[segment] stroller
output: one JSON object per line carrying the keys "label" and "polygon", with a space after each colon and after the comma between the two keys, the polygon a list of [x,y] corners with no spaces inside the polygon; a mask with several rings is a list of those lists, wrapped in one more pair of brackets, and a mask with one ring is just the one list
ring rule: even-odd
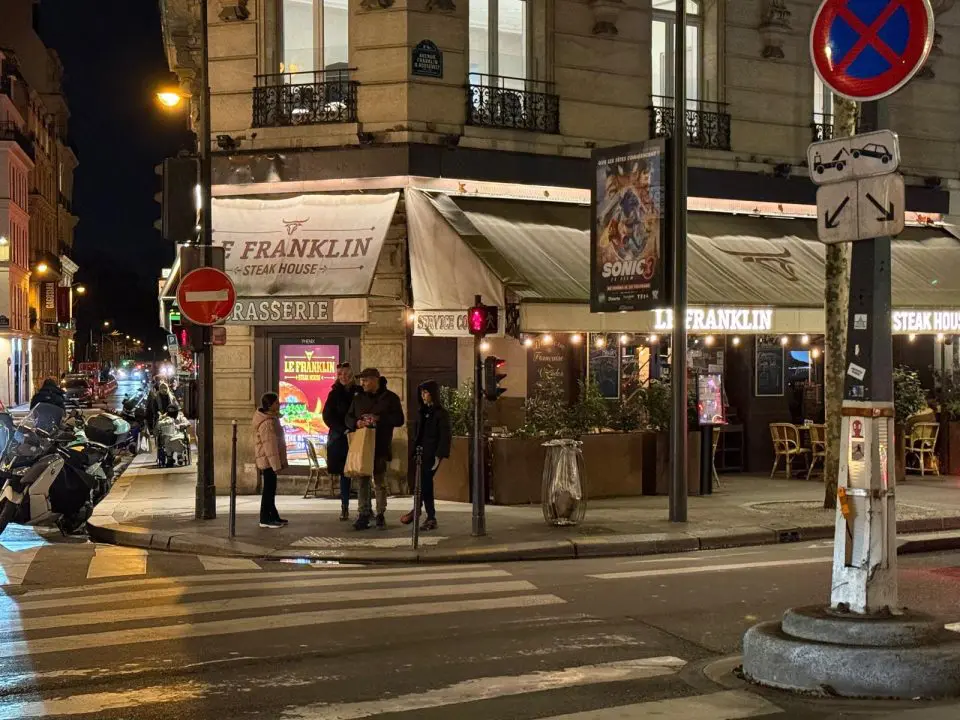
{"label": "stroller", "polygon": [[190,442],[188,434],[189,422],[180,413],[177,407],[171,406],[163,417],[158,421],[155,429],[157,444],[157,466],[161,468],[189,465],[191,461]]}

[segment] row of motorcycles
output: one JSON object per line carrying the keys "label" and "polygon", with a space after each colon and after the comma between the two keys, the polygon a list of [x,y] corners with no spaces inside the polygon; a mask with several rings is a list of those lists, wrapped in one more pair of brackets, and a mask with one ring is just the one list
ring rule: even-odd
{"label": "row of motorcycles", "polygon": [[0,412],[0,480],[3,484],[0,494],[0,535],[11,522],[26,525],[56,525],[64,535],[74,534],[83,527],[95,506],[111,490],[120,457],[125,453],[137,454],[137,438],[143,415],[143,396],[124,399],[121,416],[105,412],[86,417],[78,410],[68,411],[54,404],[39,403],[17,425],[9,413]]}

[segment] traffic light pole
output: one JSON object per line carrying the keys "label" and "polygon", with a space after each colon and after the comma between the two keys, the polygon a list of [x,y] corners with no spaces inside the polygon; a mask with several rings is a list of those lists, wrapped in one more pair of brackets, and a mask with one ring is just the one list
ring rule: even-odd
{"label": "traffic light pole", "polygon": [[[482,435],[483,431],[483,365],[481,349],[482,337],[474,335],[474,412],[472,494],[473,511],[472,522],[472,535],[476,537],[485,535],[485,486]],[[479,296],[476,305],[480,304]]]}
{"label": "traffic light pole", "polygon": [[[212,331],[210,327],[202,327],[201,358],[199,375],[200,387],[200,413],[198,427],[198,471],[196,491],[195,518],[205,520],[216,519],[216,493],[214,475],[213,385],[213,360]],[[202,212],[202,254],[203,266],[213,266],[213,238],[211,218],[212,194],[211,120],[209,70],[208,15],[208,0],[200,0],[201,28],[200,38],[201,42],[201,132],[199,137],[201,202]]]}

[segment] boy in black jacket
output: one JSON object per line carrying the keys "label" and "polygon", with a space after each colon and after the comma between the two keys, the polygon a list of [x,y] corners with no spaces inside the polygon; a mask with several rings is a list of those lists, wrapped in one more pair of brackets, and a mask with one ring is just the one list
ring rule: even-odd
{"label": "boy in black jacket", "polygon": [[[451,429],[449,414],[441,404],[438,384],[433,379],[423,383],[418,389],[420,406],[415,433],[415,447],[421,451],[422,463],[421,468],[421,494],[427,517],[421,525],[421,530],[426,531],[434,530],[438,528],[434,499],[434,477],[441,460],[450,457]],[[410,524],[414,519],[414,510],[401,517],[401,523]]]}

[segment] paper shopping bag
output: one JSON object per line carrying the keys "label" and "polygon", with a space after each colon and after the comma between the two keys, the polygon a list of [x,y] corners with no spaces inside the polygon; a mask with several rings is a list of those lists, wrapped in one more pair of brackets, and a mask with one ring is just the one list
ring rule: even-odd
{"label": "paper shopping bag", "polygon": [[376,433],[373,428],[362,428],[348,435],[349,441],[349,448],[344,473],[347,477],[369,477],[373,475],[374,469],[374,460]]}

